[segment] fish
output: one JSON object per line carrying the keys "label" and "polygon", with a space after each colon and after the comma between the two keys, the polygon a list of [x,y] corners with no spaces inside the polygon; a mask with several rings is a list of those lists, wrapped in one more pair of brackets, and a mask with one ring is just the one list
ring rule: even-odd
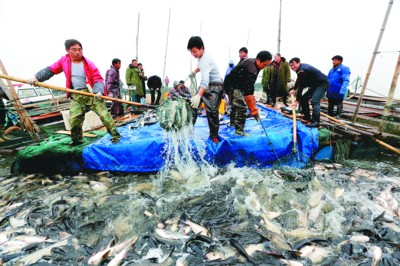
{"label": "fish", "polygon": [[264,222],[264,226],[265,226],[267,230],[273,232],[277,234],[282,234],[281,228],[277,225],[269,220],[264,213],[261,217],[262,217],[262,221]]}
{"label": "fish", "polygon": [[371,249],[372,262],[372,266],[375,266],[379,264],[379,263],[382,259],[382,249],[380,247],[376,246],[372,246]]}
{"label": "fish", "polygon": [[138,238],[138,236],[132,236],[132,237],[121,242],[117,244],[116,244],[112,247],[110,252],[110,256],[115,256],[120,252],[127,247],[131,247],[137,242]]}
{"label": "fish", "polygon": [[278,260],[284,265],[293,266],[301,266],[305,265],[303,263],[291,260],[283,259]]}
{"label": "fish", "polygon": [[99,265],[103,260],[107,259],[110,254],[112,247],[111,247],[113,244],[115,240],[116,239],[112,239],[108,244],[105,249],[102,250],[93,254],[88,260],[88,265]]}
{"label": "fish", "polygon": [[185,240],[189,238],[189,236],[176,232],[174,232],[159,228],[156,228],[155,231],[156,234],[161,237],[166,239],[175,240]]}
{"label": "fish", "polygon": [[326,202],[325,203],[326,194],[323,194],[319,203],[314,207],[309,210],[308,215],[308,220],[310,220],[314,222],[316,222],[320,215],[322,209]]}
{"label": "fish", "polygon": [[125,258],[128,251],[131,247],[132,246],[127,246],[121,251],[119,252],[121,253],[116,254],[114,258],[108,263],[108,266],[116,266],[120,265],[122,260]]}
{"label": "fish", "polygon": [[96,192],[100,193],[105,192],[108,190],[108,186],[105,185],[105,184],[95,181],[91,180],[90,182],[89,180],[89,184],[92,189]]}
{"label": "fish", "polygon": [[368,236],[362,235],[354,235],[350,237],[350,241],[365,243],[369,242],[370,238]]}
{"label": "fish", "polygon": [[32,264],[37,262],[44,256],[50,256],[51,254],[51,250],[54,248],[68,245],[69,244],[75,244],[75,246],[78,242],[79,241],[75,238],[71,237],[68,238],[63,240],[46,247],[42,249],[25,256],[17,261],[17,265],[19,263],[23,265],[27,265]]}
{"label": "fish", "polygon": [[191,221],[186,219],[187,220],[181,220],[184,224],[188,225],[195,234],[199,234],[204,236],[208,236],[209,234],[209,230],[204,227]]}

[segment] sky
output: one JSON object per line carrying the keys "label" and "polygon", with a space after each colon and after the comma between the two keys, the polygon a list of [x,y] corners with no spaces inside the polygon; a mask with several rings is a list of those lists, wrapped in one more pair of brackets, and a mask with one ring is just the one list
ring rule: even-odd
{"label": "sky", "polygon": [[[146,75],[169,76],[170,81],[186,79],[191,71],[197,64],[197,59],[193,58],[187,49],[187,42],[191,36],[200,35],[205,43],[205,50],[209,51],[219,67],[220,74],[224,76],[230,59],[238,63],[238,50],[245,45],[249,49],[249,57],[255,57],[260,50],[267,50],[274,54],[278,49],[278,29],[280,0],[216,1],[148,0],[144,1],[128,0],[72,0],[66,1],[44,0],[0,0],[0,57],[9,75],[21,78],[30,78],[39,70],[55,62],[65,54],[64,41],[73,38],[82,42],[84,56],[96,64],[103,76],[110,66],[113,58],[118,58],[122,60],[121,78],[125,83],[125,71],[133,58],[137,58],[143,65]],[[338,54],[344,56],[343,64],[351,68],[351,82],[359,75],[364,81],[380,33],[390,0],[282,0],[281,33],[280,53],[288,60],[294,57],[299,57],[303,63],[310,64],[327,74],[332,66],[332,57]],[[388,96],[400,50],[400,5],[399,1],[394,1],[368,82],[365,95]],[[47,83],[65,87],[65,76],[61,74],[50,79]],[[395,98],[400,99],[400,85],[396,86]]]}

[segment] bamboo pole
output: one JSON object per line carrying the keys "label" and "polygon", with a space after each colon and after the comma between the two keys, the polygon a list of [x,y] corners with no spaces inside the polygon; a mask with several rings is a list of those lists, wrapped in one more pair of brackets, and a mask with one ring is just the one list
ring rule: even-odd
{"label": "bamboo pole", "polygon": [[[375,138],[372,133],[370,133],[371,134],[370,136],[372,140],[373,140],[380,145],[398,154],[400,154],[400,150],[382,141]],[[361,131],[357,129],[348,125],[343,122],[332,117],[326,114],[321,112],[321,116],[322,115],[348,128],[349,129],[353,130],[354,131],[359,132]],[[363,134],[365,134],[364,132]]]}
{"label": "bamboo pole", "polygon": [[[51,89],[65,92],[78,94],[92,97],[96,97],[96,94],[77,90],[65,88],[45,83],[41,82],[35,82],[34,85]],[[157,108],[156,107],[156,106],[144,104],[142,104],[121,99],[105,96],[100,96],[99,98],[116,102],[118,102],[141,107],[145,107],[151,109]],[[28,83],[27,80],[21,78],[13,77],[8,75],[0,74],[0,78],[5,78],[3,79],[11,80],[23,83]]]}
{"label": "bamboo pole", "polygon": [[397,82],[400,71],[400,51],[399,54],[397,62],[392,80],[391,85],[386,104],[385,105],[383,113],[383,117],[381,121],[379,129],[380,129],[382,132],[387,122],[387,118],[390,114],[390,113],[392,106],[394,95],[395,90],[397,85]]}
{"label": "bamboo pole", "polygon": [[374,51],[372,56],[364,82],[361,90],[360,93],[354,113],[352,118],[352,122],[355,122],[356,119],[358,114],[359,108],[361,104],[364,93],[367,86],[370,74],[377,54],[378,54],[378,51],[380,44],[388,19],[393,3],[394,0],[389,0],[389,3],[387,9],[382,26],[380,32],[378,39],[376,43]]}
{"label": "bamboo pole", "polygon": [[136,43],[136,58],[137,62],[139,60],[138,53],[139,47],[138,49],[139,45],[139,32],[140,26],[139,28],[140,18],[140,13],[138,13],[138,21],[137,28]]}
{"label": "bamboo pole", "polygon": [[165,73],[167,57],[168,44],[169,36],[170,21],[171,13],[171,8],[169,8],[169,14],[168,21],[167,32],[166,45],[164,59],[163,77],[162,79],[164,80],[165,78]]}
{"label": "bamboo pole", "polygon": [[281,23],[282,7],[282,0],[280,0],[279,18],[278,25],[278,32],[277,49],[277,53],[280,53],[281,37]]}
{"label": "bamboo pole", "polygon": [[[9,89],[10,89],[11,97],[10,99],[12,104],[17,112],[20,118],[20,125],[22,130],[27,130],[31,136],[34,141],[38,141],[41,139],[35,134],[37,133],[41,133],[40,129],[37,125],[32,119],[27,112],[23,107],[15,90],[10,80],[6,78]],[[7,72],[0,58],[0,67],[1,69],[4,74],[0,74],[0,76],[6,76]]]}

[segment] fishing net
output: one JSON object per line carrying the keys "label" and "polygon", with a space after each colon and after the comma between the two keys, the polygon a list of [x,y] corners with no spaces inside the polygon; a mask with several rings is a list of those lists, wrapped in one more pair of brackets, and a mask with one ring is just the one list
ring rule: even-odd
{"label": "fishing net", "polygon": [[336,162],[344,161],[348,159],[350,154],[351,142],[350,140],[342,139],[337,139],[335,145],[335,149],[334,158]]}
{"label": "fishing net", "polygon": [[[296,111],[292,107],[293,123],[293,146],[291,154],[283,158],[279,159],[273,164],[272,169],[274,174],[285,181],[285,189],[303,189],[307,188],[310,181],[315,175],[314,165],[310,158],[299,151],[298,152],[297,141]],[[294,101],[294,97],[292,94],[292,104]]]}
{"label": "fishing net", "polygon": [[156,108],[156,111],[159,118],[160,126],[168,131],[173,130],[180,130],[184,126],[190,125],[192,122],[192,111],[190,106],[186,100],[182,98],[177,98],[179,99],[174,100],[167,98],[163,103]]}
{"label": "fishing net", "polygon": [[[84,149],[86,145],[90,144],[95,139],[84,138],[84,144],[72,147],[67,144],[71,141],[70,136],[61,134],[53,134],[47,139],[41,142],[36,145],[30,146],[22,150],[17,153],[16,160],[12,166],[11,171],[13,173],[49,173],[70,172],[74,172],[83,168],[82,150]],[[95,138],[97,139],[103,136],[108,132],[99,130],[91,132],[98,136]]]}

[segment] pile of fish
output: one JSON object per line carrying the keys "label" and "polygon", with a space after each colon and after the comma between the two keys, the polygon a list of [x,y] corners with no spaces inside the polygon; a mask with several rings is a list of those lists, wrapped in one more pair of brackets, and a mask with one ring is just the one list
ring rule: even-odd
{"label": "pile of fish", "polygon": [[296,265],[400,265],[400,169],[388,164],[372,164],[368,169],[359,168],[349,160],[346,165],[319,163],[315,164],[315,176],[305,191],[287,190],[284,180],[276,177],[271,169],[259,170],[230,166],[205,173],[201,168],[192,170],[189,175],[173,169],[153,175],[135,175],[104,172],[71,176],[53,175],[6,176],[0,179],[0,264],[9,265]]}

